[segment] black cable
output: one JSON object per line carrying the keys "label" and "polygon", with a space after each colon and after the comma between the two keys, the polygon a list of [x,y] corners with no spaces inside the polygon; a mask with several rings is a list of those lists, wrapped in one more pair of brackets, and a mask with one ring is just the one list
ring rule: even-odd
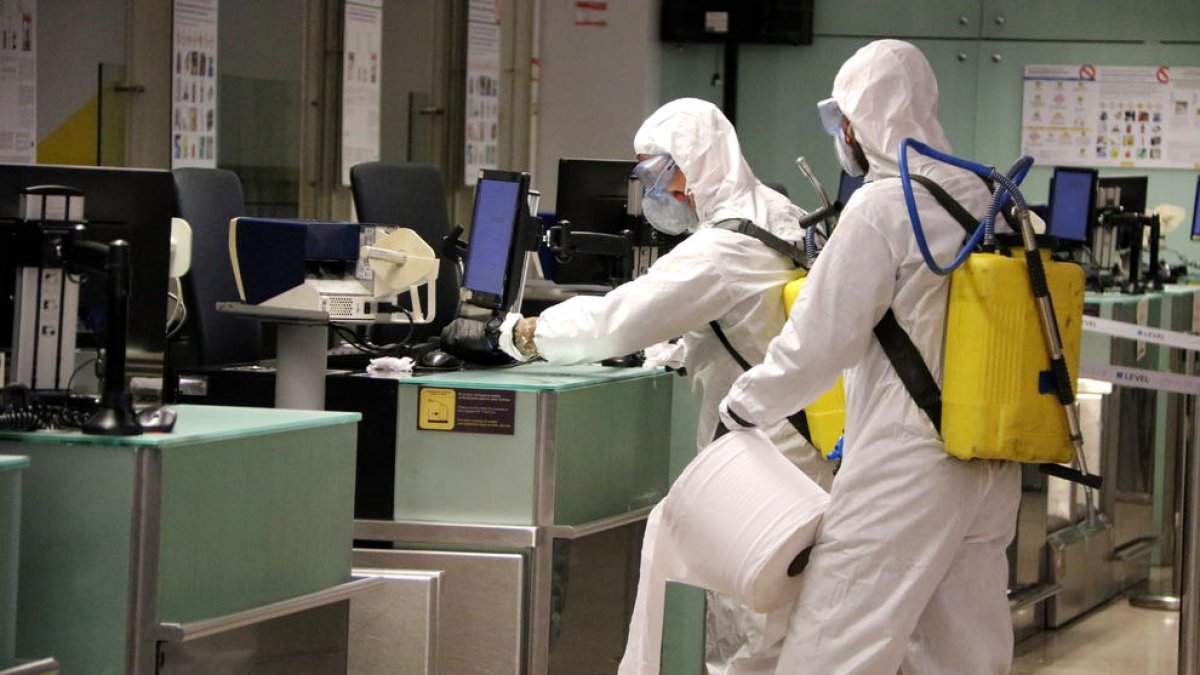
{"label": "black cable", "polygon": [[[360,336],[347,326],[338,324],[331,324],[335,332],[340,336],[353,348],[362,353],[379,356],[389,355],[405,347],[407,339],[411,337],[413,324],[409,322],[410,329],[405,341],[383,345],[377,345]],[[399,308],[403,312],[408,314],[407,310]]]}
{"label": "black cable", "polygon": [[[393,311],[398,311],[404,314],[407,319],[407,331],[403,339],[390,345],[376,346],[378,348],[382,348],[389,347],[393,350],[409,344],[415,331],[415,320],[410,310],[402,306],[393,306]],[[374,324],[375,326],[384,325],[392,325],[390,324]],[[368,339],[367,344],[372,344]],[[432,308],[435,312],[437,308]]]}

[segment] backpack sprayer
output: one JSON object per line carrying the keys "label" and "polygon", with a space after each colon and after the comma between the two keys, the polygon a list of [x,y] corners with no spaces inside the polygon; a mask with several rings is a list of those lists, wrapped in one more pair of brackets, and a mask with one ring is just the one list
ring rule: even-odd
{"label": "backpack sprayer", "polygon": [[[942,433],[948,453],[963,458],[977,457],[1039,463],[1043,472],[1098,489],[1101,478],[1088,472],[1070,374],[1073,365],[1077,369],[1082,319],[1083,272],[1076,264],[1051,262],[1046,252],[1040,250],[1030,220],[1028,206],[1018,186],[1034,160],[1023,156],[1006,172],[946,154],[908,137],[900,142],[899,166],[905,202],[918,247],[927,266],[936,274],[952,276],[946,327],[945,382],[935,415],[922,404]],[[951,263],[943,268],[932,256],[921,223],[908,166],[908,150],[970,172],[997,185],[986,214]],[[998,242],[994,230],[996,217],[1011,198],[1023,249],[1023,261],[1016,247],[1007,252]],[[1095,513],[1091,490],[1085,490],[1089,520]],[[938,424],[943,401],[948,410],[944,424]],[[1032,309],[1026,300],[1031,286],[1034,302]],[[1075,460],[1078,471],[1060,465]],[[1056,297],[1064,315],[1055,314]],[[1055,399],[1063,414],[1054,415]],[[929,179],[915,177],[928,188]],[[1063,445],[1063,431],[1070,443]]]}

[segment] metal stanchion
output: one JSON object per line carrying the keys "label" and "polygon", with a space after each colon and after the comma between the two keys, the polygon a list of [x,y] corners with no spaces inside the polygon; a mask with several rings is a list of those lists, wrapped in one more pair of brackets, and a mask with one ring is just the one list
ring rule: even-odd
{"label": "metal stanchion", "polygon": [[1200,460],[1196,455],[1197,447],[1200,443],[1200,405],[1194,405],[1192,413],[1192,435],[1186,447],[1185,460],[1187,478],[1183,502],[1182,544],[1183,548],[1182,566],[1178,571],[1182,578],[1181,591],[1181,617],[1179,627],[1178,656],[1178,674],[1183,675],[1200,675],[1200,659],[1198,655],[1198,640],[1200,604],[1200,551]]}

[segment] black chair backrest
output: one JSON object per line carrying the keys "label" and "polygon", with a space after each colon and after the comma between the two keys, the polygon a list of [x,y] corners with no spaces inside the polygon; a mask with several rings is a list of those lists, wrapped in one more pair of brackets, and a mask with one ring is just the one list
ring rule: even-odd
{"label": "black chair backrest", "polygon": [[[440,255],[444,237],[450,230],[444,185],[439,170],[432,165],[418,164],[405,164],[377,161],[357,164],[351,167],[350,175],[355,208],[360,222],[396,225],[414,230]],[[414,340],[419,341],[439,334],[442,327],[454,319],[457,308],[459,286],[455,265],[444,257],[440,263],[436,288],[437,296],[435,322],[426,326],[417,326],[414,332]],[[389,329],[386,334],[393,340],[396,331]]]}
{"label": "black chair backrest", "polygon": [[189,335],[195,344],[196,366],[207,366],[254,361],[264,357],[261,326],[255,321],[230,316],[216,312],[216,303],[239,300],[229,255],[228,238],[229,220],[246,215],[241,181],[236,174],[225,169],[181,168],[173,170],[176,202],[176,214],[190,223],[193,235],[192,268],[182,281],[188,312]]}
{"label": "black chair backrest", "polygon": [[765,182],[764,180],[764,185],[774,190],[784,196],[790,198],[788,188],[784,184],[775,182]]}

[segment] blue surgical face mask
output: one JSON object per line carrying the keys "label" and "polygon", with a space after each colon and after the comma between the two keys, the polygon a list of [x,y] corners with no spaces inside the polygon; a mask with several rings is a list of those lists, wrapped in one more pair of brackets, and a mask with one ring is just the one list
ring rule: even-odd
{"label": "blue surgical face mask", "polygon": [[682,234],[694,228],[698,223],[698,219],[688,200],[680,198],[665,189],[679,169],[667,154],[653,156],[639,163],[634,170],[634,175],[646,186],[642,202],[642,211],[648,222],[659,231],[672,236]]}

